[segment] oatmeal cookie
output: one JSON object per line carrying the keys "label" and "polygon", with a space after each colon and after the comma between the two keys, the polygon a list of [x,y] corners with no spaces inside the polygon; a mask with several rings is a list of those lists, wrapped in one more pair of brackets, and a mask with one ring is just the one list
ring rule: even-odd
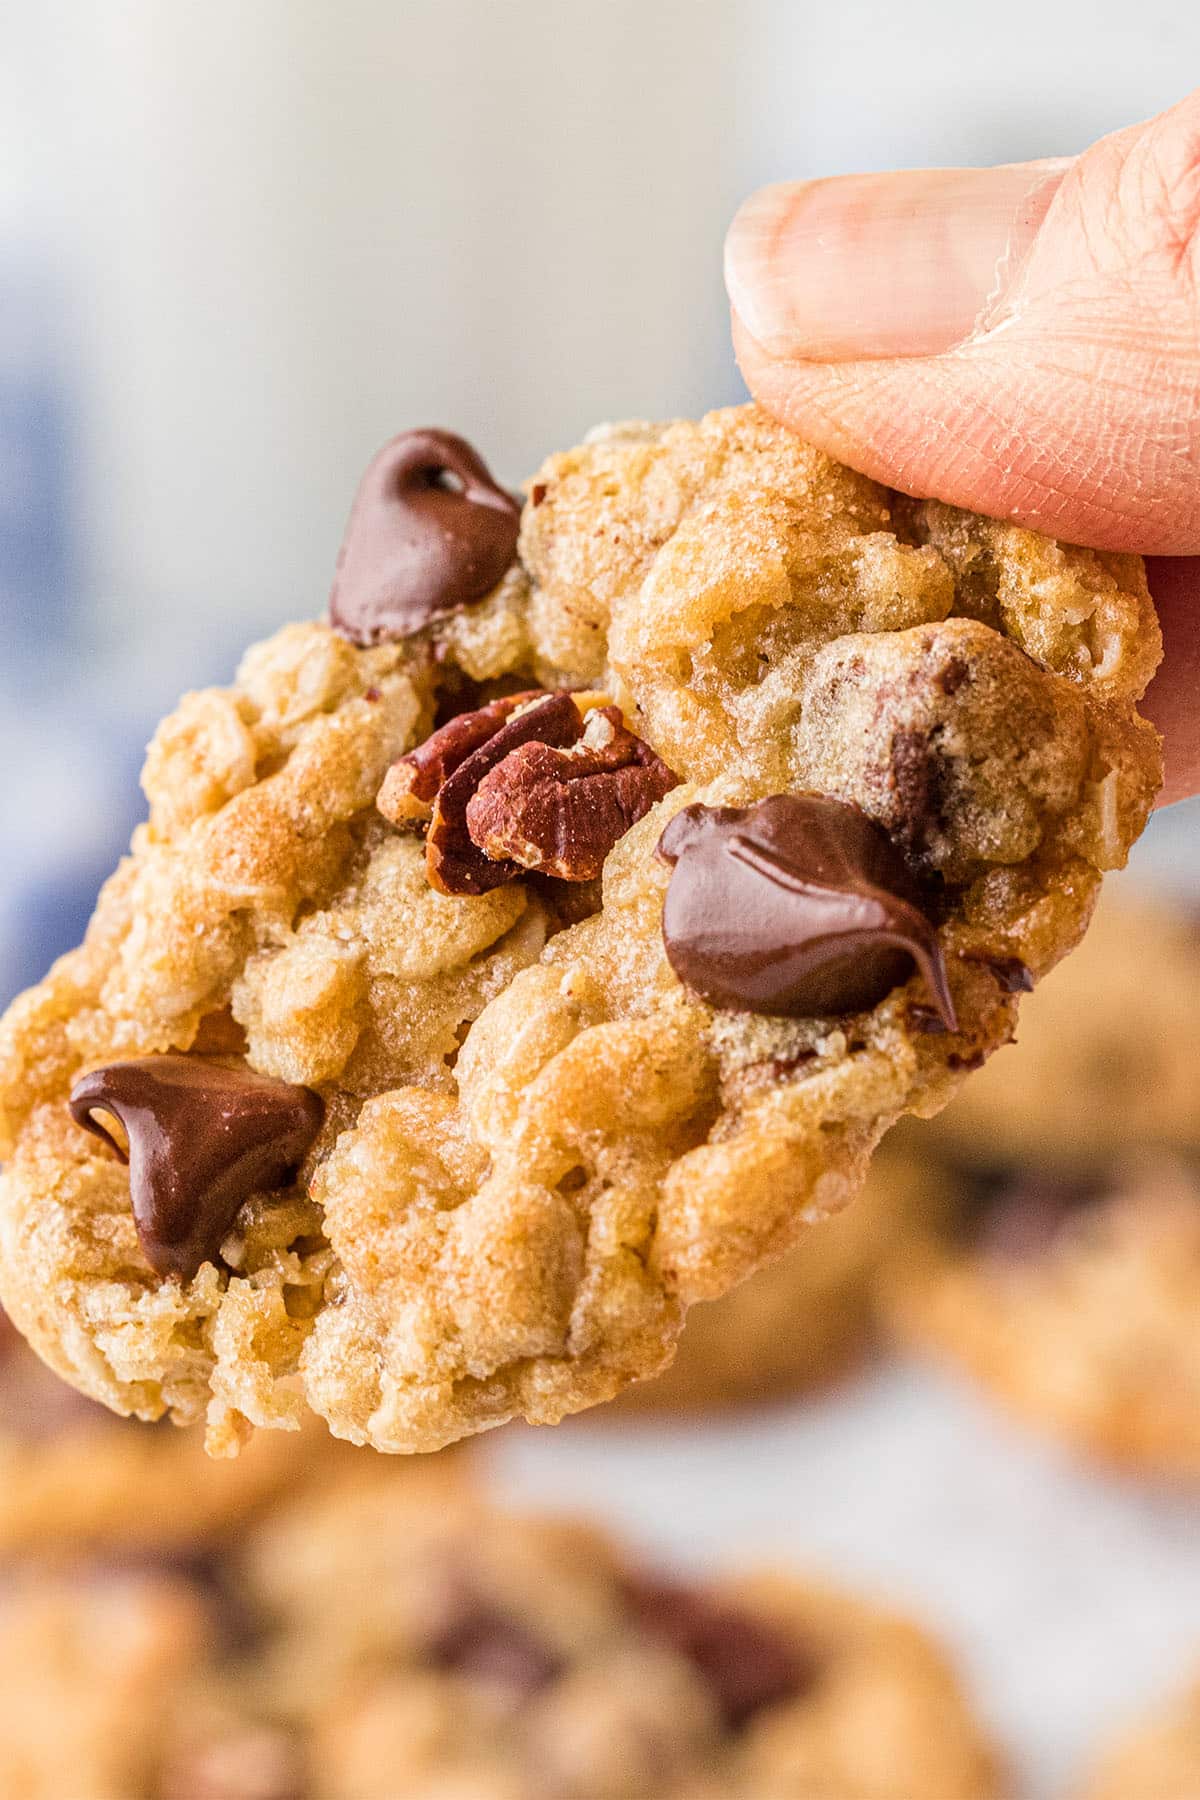
{"label": "oatmeal cookie", "polygon": [[462,1486],[439,1495],[395,1479],[351,1487],[262,1531],[250,1559],[247,1582],[266,1610],[287,1618],[270,1672],[276,1687],[311,1709],[313,1757],[327,1800],[469,1795],[477,1800],[521,1800],[536,1786],[580,1800],[713,1800],[751,1793],[766,1800],[810,1792],[852,1800],[970,1800],[995,1793],[995,1763],[943,1655],[914,1627],[857,1598],[781,1573],[692,1585],[650,1571],[587,1525],[499,1511]]}
{"label": "oatmeal cookie", "polygon": [[1156,1145],[1191,1154],[1200,1153],[1200,919],[1181,908],[1131,889],[1125,879],[1104,896],[1078,952],[1061,965],[1022,1011],[1018,1047],[1005,1048],[938,1119],[936,1130],[960,1161],[988,1161],[999,1141],[1006,1156],[1064,1170],[1101,1168],[1131,1144]]}
{"label": "oatmeal cookie", "polygon": [[1146,1474],[1200,1481],[1200,1179],[1194,1169],[1160,1155],[1130,1156],[1103,1175],[1073,1175],[1028,1165],[981,1171],[924,1168],[929,1179],[940,1179],[946,1199],[945,1230],[890,1271],[889,1301],[892,1320],[909,1343],[967,1371],[1007,1406],[1090,1456]]}
{"label": "oatmeal cookie", "polygon": [[395,1472],[319,1497],[263,1527],[245,1554],[203,1572],[76,1569],[73,1581],[29,1576],[0,1599],[0,1667],[20,1715],[0,1735],[0,1789],[34,1800],[132,1800],[503,1800],[569,1795],[572,1800],[792,1800],[808,1794],[861,1800],[986,1800],[997,1793],[995,1760],[944,1657],[918,1629],[860,1599],[782,1573],[703,1585],[683,1583],[642,1567],[587,1525],[504,1513],[452,1482]]}
{"label": "oatmeal cookie", "polygon": [[813,1227],[795,1250],[761,1271],[721,1300],[691,1308],[675,1359],[662,1376],[632,1386],[598,1416],[694,1412],[784,1399],[840,1377],[864,1356],[876,1335],[876,1287],[881,1271],[902,1255],[923,1223],[931,1188],[919,1161],[889,1153],[886,1143],[875,1155],[863,1189],[850,1207]]}
{"label": "oatmeal cookie", "polygon": [[1143,1722],[1107,1752],[1079,1791],[1078,1800],[1194,1800],[1200,1792],[1200,1677],[1196,1684],[1154,1718]]}
{"label": "oatmeal cookie", "polygon": [[207,1420],[210,1448],[232,1454],[253,1426],[295,1426],[307,1404],[339,1435],[389,1451],[431,1449],[514,1417],[553,1422],[667,1365],[689,1305],[721,1296],[853,1198],[881,1133],[903,1112],[931,1114],[1012,1030],[1018,990],[1049,969],[1083,932],[1103,870],[1119,865],[1144,822],[1160,777],[1157,736],[1134,709],[1160,653],[1141,561],[1064,547],[1025,531],[897,496],[835,464],[748,406],[691,423],[615,428],[544,465],[521,512],[462,440],[422,431],[389,444],[367,473],[342,554],[327,623],[290,626],[248,654],[232,688],[189,695],[156,734],[144,770],[150,817],[102,894],[85,943],[12,1007],[0,1030],[0,1286],[18,1326],[59,1373],[120,1412]]}

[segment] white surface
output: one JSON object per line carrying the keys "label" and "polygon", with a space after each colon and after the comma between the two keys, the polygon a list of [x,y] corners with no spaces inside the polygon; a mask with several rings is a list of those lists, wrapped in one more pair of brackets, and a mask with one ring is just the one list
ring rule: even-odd
{"label": "white surface", "polygon": [[816,1401],[696,1426],[644,1421],[608,1426],[599,1413],[552,1430],[505,1432],[488,1444],[489,1467],[505,1495],[536,1507],[561,1506],[605,1517],[646,1549],[686,1568],[781,1561],[855,1583],[926,1620],[957,1654],[976,1705],[1014,1761],[1018,1800],[1059,1800],[1104,1738],[1177,1686],[1200,1647],[1200,1504],[1083,1471],[999,1417],[970,1392],[899,1362]]}

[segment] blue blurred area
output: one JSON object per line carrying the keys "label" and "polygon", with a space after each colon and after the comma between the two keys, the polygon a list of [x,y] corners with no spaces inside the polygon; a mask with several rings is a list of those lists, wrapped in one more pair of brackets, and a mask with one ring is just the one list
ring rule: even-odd
{"label": "blue blurred area", "polygon": [[[77,545],[72,512],[74,443],[68,395],[59,371],[50,357],[36,358],[21,367],[11,357],[0,364],[0,652],[9,671],[38,645],[62,636],[69,625],[73,601],[78,592]],[[11,305],[11,296],[0,292],[0,307]]]}
{"label": "blue blurred area", "polygon": [[73,393],[61,333],[60,297],[46,271],[12,257],[0,265],[0,627],[0,732],[6,765],[3,799],[5,854],[0,866],[0,1001],[33,978],[85,925],[107,844],[95,846],[94,868],[79,860],[57,831],[61,814],[30,770],[39,754],[40,727],[47,725],[69,691],[81,596],[75,506],[79,491]]}

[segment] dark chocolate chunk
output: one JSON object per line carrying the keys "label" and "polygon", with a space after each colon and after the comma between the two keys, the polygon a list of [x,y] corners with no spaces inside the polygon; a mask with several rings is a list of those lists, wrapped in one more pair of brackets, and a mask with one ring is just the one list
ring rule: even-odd
{"label": "dark chocolate chunk", "polygon": [[359,646],[407,638],[446,613],[481,600],[495,587],[515,559],[520,517],[520,504],[494,481],[484,462],[464,439],[442,430],[426,429],[403,433],[387,444],[370,463],[356,496],[338,559],[330,606],[332,626]]}
{"label": "dark chocolate chunk", "polygon": [[262,1076],[245,1067],[231,1067],[191,1056],[166,1054],[119,1062],[92,1071],[76,1082],[69,1100],[74,1119],[126,1157],[119,1143],[96,1114],[108,1113],[120,1121],[128,1138],[132,1206],[139,1237],[148,1262],[161,1274],[190,1279],[205,1261],[216,1261],[221,1242],[243,1202],[254,1192],[278,1188],[287,1182],[314,1140],[323,1119],[323,1101],[313,1091]]}
{"label": "dark chocolate chunk", "polygon": [[806,1696],[820,1679],[816,1654],[762,1618],[682,1584],[644,1580],[628,1584],[627,1601],[642,1630],[690,1662],[707,1682],[728,1730],[738,1731],[763,1709]]}
{"label": "dark chocolate chunk", "polygon": [[658,853],[674,866],[664,905],[663,934],[667,957],[682,982],[716,1006],[773,1015],[838,1015],[871,1008],[918,967],[948,1031],[958,1028],[936,931],[920,905],[916,885],[888,836],[858,808],[817,794],[776,795],[747,808],[687,807],[672,820],[659,840]]}
{"label": "dark chocolate chunk", "polygon": [[563,1658],[512,1616],[482,1599],[463,1604],[428,1647],[433,1662],[490,1687],[501,1688],[517,1699],[526,1699],[548,1686],[564,1672]]}

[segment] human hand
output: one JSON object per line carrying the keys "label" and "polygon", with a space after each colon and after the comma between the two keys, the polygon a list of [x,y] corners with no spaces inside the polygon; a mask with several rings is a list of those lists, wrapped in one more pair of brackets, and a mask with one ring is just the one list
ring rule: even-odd
{"label": "human hand", "polygon": [[1200,791],[1200,559],[1200,513],[1200,95],[1200,89],[1160,117],[1102,139],[1080,157],[982,169],[908,171],[781,184],[762,190],[742,205],[727,239],[726,271],[739,364],[755,397],[788,426],[845,462],[893,487],[1017,521],[1078,544],[1146,553],[1167,651],[1144,705],[1167,741],[1164,802]]}

